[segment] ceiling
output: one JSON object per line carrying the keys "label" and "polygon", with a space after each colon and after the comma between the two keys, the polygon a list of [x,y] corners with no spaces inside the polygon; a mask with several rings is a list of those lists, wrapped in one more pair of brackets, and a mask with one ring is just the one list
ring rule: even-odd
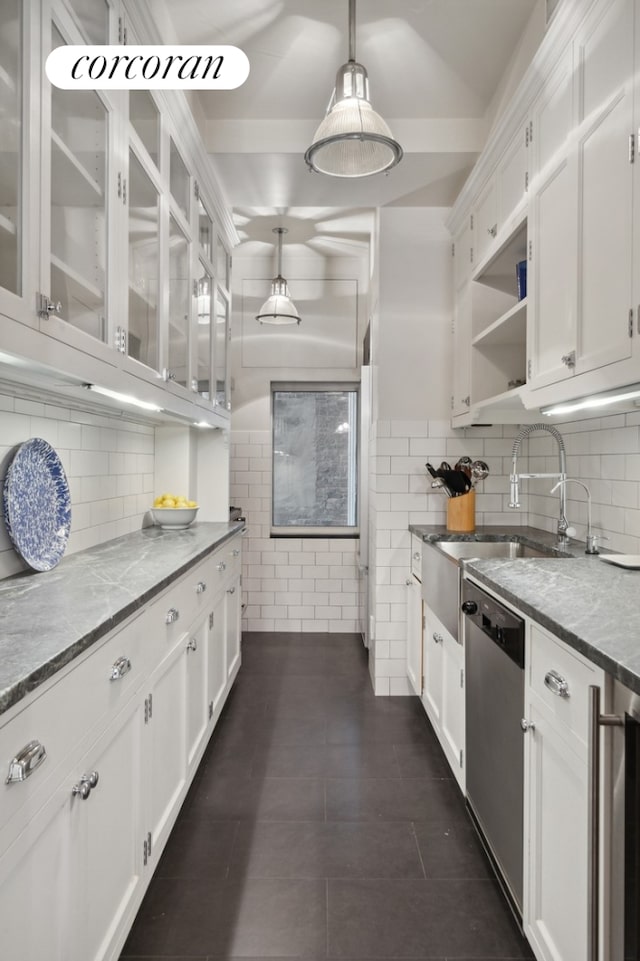
{"label": "ceiling", "polygon": [[406,153],[400,164],[386,175],[346,181],[308,172],[302,156],[327,108],[338,67],[348,59],[348,0],[148,0],[166,43],[227,43],[242,47],[250,61],[250,75],[243,86],[233,91],[198,91],[194,110],[225,197],[236,213],[242,241],[250,241],[263,232],[265,242],[272,243],[269,233],[274,218],[289,217],[293,223],[313,221],[302,229],[327,240],[326,222],[333,223],[338,241],[343,237],[340,210],[344,210],[346,243],[352,234],[355,211],[382,206],[451,206],[486,139],[492,102],[533,12],[542,0],[359,0],[356,11],[356,59],[368,69],[373,107],[383,116]]}

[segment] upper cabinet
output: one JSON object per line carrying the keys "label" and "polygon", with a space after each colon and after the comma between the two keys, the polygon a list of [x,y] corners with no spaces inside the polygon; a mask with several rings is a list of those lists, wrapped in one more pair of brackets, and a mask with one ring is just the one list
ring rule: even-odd
{"label": "upper cabinet", "polygon": [[86,379],[151,400],[170,413],[196,420],[221,413],[227,423],[229,407],[228,348],[230,309],[230,246],[235,238],[228,211],[221,207],[212,173],[184,99],[177,92],[62,90],[49,83],[43,68],[48,53],[63,44],[145,42],[139,7],[114,0],[43,0],[41,5],[8,0],[0,10],[0,88],[7,133],[0,172],[0,311],[8,319],[32,328],[39,338],[11,332],[4,347],[41,369],[55,357],[55,369],[71,375],[86,370]]}
{"label": "upper cabinet", "polygon": [[[469,363],[469,391],[468,411],[453,403],[453,426],[491,419],[494,423],[530,419],[538,408],[640,380],[640,280],[633,268],[633,254],[640,240],[640,190],[637,161],[640,114],[637,80],[640,75],[640,0],[597,0],[589,4],[565,4],[560,8],[510,108],[479,161],[452,214],[451,227],[456,237],[466,216],[472,219]],[[515,271],[524,267],[527,296],[516,288]],[[495,281],[497,275],[511,278],[509,287]],[[455,295],[465,312],[460,286]]]}

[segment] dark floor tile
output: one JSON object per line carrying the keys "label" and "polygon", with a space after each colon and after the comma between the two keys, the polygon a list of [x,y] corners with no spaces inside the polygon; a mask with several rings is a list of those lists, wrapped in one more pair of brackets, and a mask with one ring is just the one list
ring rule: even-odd
{"label": "dark floor tile", "polygon": [[183,806],[182,816],[186,818],[205,817],[212,821],[261,820],[324,820],[325,809],[323,780],[308,778],[246,778],[213,777],[208,780],[201,779],[189,793]]}
{"label": "dark floor tile", "polygon": [[493,878],[493,872],[474,827],[470,822],[466,823],[457,816],[448,821],[416,822],[414,827],[426,877],[432,879],[480,879]]}
{"label": "dark floor tile", "polygon": [[152,883],[125,946],[124,956],[148,953],[164,959],[180,952],[185,956],[245,957],[324,957],[326,953],[326,899],[324,882],[297,880],[245,880],[239,883],[164,880],[158,879]]}
{"label": "dark floor tile", "polygon": [[222,728],[219,737],[214,736],[208,745],[196,774],[196,780],[213,776],[242,777],[250,777],[253,765],[256,748],[254,743],[247,743],[246,738],[242,739],[238,736],[229,737]]}
{"label": "dark floor tile", "polygon": [[354,880],[328,882],[328,958],[430,958],[436,956],[458,958],[467,954],[477,958],[530,958],[531,954],[515,923],[496,883],[492,881],[437,881]]}
{"label": "dark floor tile", "polygon": [[346,710],[339,716],[333,716],[327,719],[327,744],[341,744],[354,742],[393,743],[406,743],[418,745],[427,745],[431,742],[432,734],[425,715],[411,710],[388,713],[371,703],[364,709]]}
{"label": "dark floor tile", "polygon": [[285,744],[278,743],[257,746],[251,773],[253,777],[262,779],[266,777],[287,778],[321,778],[325,776],[327,765],[327,760],[326,756],[327,748],[325,744]]}
{"label": "dark floor tile", "polygon": [[405,778],[454,778],[451,769],[438,742],[434,739],[428,738],[418,744],[410,742],[406,743],[394,744],[393,748],[399,770],[399,776]]}
{"label": "dark floor tile", "polygon": [[218,822],[202,819],[195,821],[180,817],[174,826],[154,876],[158,878],[207,879],[226,879],[238,823]]}
{"label": "dark floor tile", "polygon": [[327,821],[363,820],[368,821],[378,820],[399,821],[436,820],[440,821],[452,819],[466,820],[467,816],[457,787],[452,780],[420,779],[344,779],[327,779],[326,783]]}
{"label": "dark floor tile", "polygon": [[230,879],[243,877],[287,878],[423,878],[424,874],[412,826],[401,822],[381,823],[264,823],[257,824],[241,824],[238,830],[230,867]]}
{"label": "dark floor tile", "polygon": [[365,741],[364,743],[351,743],[339,745],[326,745],[326,764],[325,773],[328,778],[392,778],[400,776],[400,770],[392,744],[372,744]]}

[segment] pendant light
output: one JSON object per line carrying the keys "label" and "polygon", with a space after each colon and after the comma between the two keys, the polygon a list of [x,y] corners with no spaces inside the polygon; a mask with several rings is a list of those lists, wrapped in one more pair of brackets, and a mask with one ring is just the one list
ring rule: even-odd
{"label": "pendant light", "polygon": [[325,117],[318,127],[313,142],[305,154],[305,161],[311,170],[336,177],[351,178],[363,177],[389,170],[402,159],[403,152],[399,143],[394,140],[387,124],[372,108],[369,98],[369,86],[366,68],[355,61],[355,0],[349,0],[349,60],[337,71],[336,84]]}
{"label": "pendant light", "polygon": [[264,303],[256,316],[256,320],[262,324],[285,325],[300,324],[301,319],[295,306],[290,297],[287,283],[282,274],[282,236],[289,231],[283,227],[276,227],[272,232],[278,234],[278,250],[277,275],[272,282],[270,295]]}

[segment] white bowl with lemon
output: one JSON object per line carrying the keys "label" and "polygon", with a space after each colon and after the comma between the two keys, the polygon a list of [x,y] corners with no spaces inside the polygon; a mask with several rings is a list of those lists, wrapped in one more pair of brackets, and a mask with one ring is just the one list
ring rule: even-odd
{"label": "white bowl with lemon", "polygon": [[197,502],[188,499],[182,495],[162,494],[155,498],[151,512],[155,524],[166,530],[182,530],[188,528],[194,521],[199,508]]}

